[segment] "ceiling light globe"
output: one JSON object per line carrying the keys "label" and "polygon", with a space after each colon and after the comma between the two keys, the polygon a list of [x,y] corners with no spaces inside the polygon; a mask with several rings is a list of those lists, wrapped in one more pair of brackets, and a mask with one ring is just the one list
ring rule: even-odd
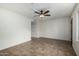
{"label": "ceiling light globe", "polygon": [[44,17],[44,15],[40,15],[40,17]]}

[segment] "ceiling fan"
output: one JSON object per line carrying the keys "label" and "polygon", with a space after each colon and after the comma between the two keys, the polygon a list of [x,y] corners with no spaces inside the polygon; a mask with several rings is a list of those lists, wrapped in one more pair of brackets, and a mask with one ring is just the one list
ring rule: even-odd
{"label": "ceiling fan", "polygon": [[47,13],[51,12],[49,10],[43,11],[45,10],[42,10],[38,11],[33,11],[41,17],[47,16],[51,16],[51,15]]}

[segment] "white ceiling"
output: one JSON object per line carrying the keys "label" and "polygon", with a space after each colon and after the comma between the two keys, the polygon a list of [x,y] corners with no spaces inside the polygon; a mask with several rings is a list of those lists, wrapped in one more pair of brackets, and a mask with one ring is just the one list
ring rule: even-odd
{"label": "white ceiling", "polygon": [[75,4],[73,3],[0,3],[0,7],[2,8],[6,8],[7,9],[21,14],[31,18],[33,19],[33,16],[37,15],[33,12],[33,10],[31,9],[38,10],[42,9],[46,9],[50,10],[50,12],[51,16],[47,18],[53,18],[62,17],[66,17],[71,15],[73,9]]}
{"label": "white ceiling", "polygon": [[46,9],[50,10],[51,17],[49,18],[53,18],[64,17],[71,16],[71,14],[75,5],[74,3],[45,3],[47,4],[41,3],[37,3],[39,4],[32,4],[32,8],[37,10]]}
{"label": "white ceiling", "polygon": [[31,5],[27,3],[0,3],[0,7],[11,11],[16,12],[20,14],[24,15],[28,17],[29,16],[31,16],[32,12]]}

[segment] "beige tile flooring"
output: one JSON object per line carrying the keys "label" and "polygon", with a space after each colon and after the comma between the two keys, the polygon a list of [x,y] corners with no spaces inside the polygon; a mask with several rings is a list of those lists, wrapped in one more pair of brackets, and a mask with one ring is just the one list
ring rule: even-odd
{"label": "beige tile flooring", "polygon": [[38,39],[36,38],[32,38],[32,40],[28,42],[26,42],[24,43],[10,48],[0,51],[0,56],[76,56],[76,55],[71,45],[71,42],[67,41],[52,39],[42,38]]}

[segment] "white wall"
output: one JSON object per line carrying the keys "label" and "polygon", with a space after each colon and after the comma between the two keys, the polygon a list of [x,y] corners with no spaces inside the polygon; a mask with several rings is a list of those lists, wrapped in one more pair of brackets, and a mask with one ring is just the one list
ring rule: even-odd
{"label": "white wall", "polygon": [[40,29],[39,25],[40,26],[39,20],[37,19],[35,20],[31,23],[31,33],[32,37],[33,37],[39,38],[40,36],[40,31],[41,33]]}
{"label": "white wall", "polygon": [[6,9],[0,8],[0,50],[10,47],[14,46],[21,43],[26,42],[30,40],[31,40],[31,27],[30,29],[31,25],[30,27],[31,23],[30,25],[31,22],[29,21],[31,20],[26,17],[19,14]]}
{"label": "white wall", "polygon": [[32,37],[38,37],[37,30],[37,22],[33,21],[35,22],[31,22],[31,33]]}
{"label": "white wall", "polygon": [[77,55],[79,55],[79,37],[78,39],[79,35],[79,28],[78,30],[79,24],[79,20],[78,22],[79,18],[78,12],[79,4],[77,4],[76,9],[75,7],[74,11],[72,15],[73,21],[73,47]]}
{"label": "white wall", "polygon": [[[70,40],[71,38],[71,29],[70,25],[71,27],[70,23],[70,19],[67,17],[63,17],[65,18],[52,19],[51,20],[49,19],[45,20],[47,19],[43,20],[40,20],[38,24],[39,24],[39,33],[40,35],[38,36],[42,37],[51,38],[65,40]],[[33,33],[34,38],[36,36],[37,38],[36,34],[34,35]],[[35,28],[36,27],[32,28],[34,31]],[[36,29],[35,31],[32,32],[35,33]]]}

